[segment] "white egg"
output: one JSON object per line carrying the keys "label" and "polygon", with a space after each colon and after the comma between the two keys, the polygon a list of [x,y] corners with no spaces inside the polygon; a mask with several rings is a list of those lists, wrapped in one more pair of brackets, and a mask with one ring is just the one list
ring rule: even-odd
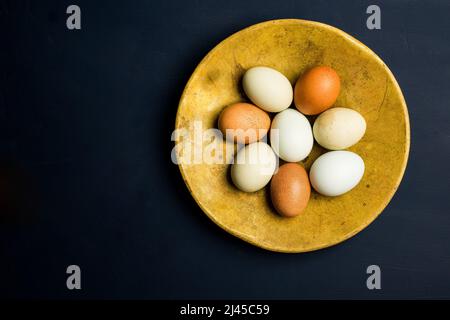
{"label": "white egg", "polygon": [[324,154],[317,158],[311,167],[309,175],[311,184],[315,190],[321,194],[328,196],[337,196],[347,192],[354,188],[360,181],[363,176],[365,168],[363,159],[355,153],[348,151],[332,151]]}
{"label": "white egg", "polygon": [[339,108],[332,108],[322,113],[314,122],[313,131],[316,141],[323,147],[330,150],[341,150],[350,147],[358,142],[364,135],[366,128],[366,123],[361,114],[354,110],[347,108],[337,107]]}
{"label": "white egg", "polygon": [[297,162],[302,160],[308,156],[312,149],[313,145],[313,136],[311,126],[307,118],[299,112],[293,109],[286,109],[275,116],[272,122],[270,134],[270,143],[276,154],[278,154],[280,158],[288,162]]}
{"label": "white egg", "polygon": [[277,167],[277,158],[272,149],[269,145],[263,142],[256,142],[246,146],[239,151],[231,168],[231,178],[236,187],[245,192],[254,192],[263,188],[269,182]]}
{"label": "white egg", "polygon": [[245,72],[242,82],[244,91],[252,102],[267,112],[279,112],[287,108],[291,105],[293,98],[293,89],[291,84],[287,78],[277,70],[267,67],[260,66],[251,68]]}

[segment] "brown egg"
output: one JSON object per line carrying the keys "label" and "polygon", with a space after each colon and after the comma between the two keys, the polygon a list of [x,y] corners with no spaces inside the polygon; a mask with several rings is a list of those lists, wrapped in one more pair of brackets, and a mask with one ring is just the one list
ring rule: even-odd
{"label": "brown egg", "polygon": [[272,203],[275,208],[280,215],[286,217],[293,217],[298,215],[303,212],[307,205],[310,197],[310,185],[307,172],[302,166],[296,163],[286,163],[279,168],[277,173],[272,178],[270,187]]}
{"label": "brown egg", "polygon": [[266,135],[270,127],[271,120],[268,114],[260,108],[248,103],[235,103],[225,108],[221,113],[219,117],[218,124],[219,128],[222,132],[223,136],[227,138],[227,129],[231,129],[236,131],[232,131],[233,135],[231,137],[235,142],[248,144],[259,140]]}
{"label": "brown egg", "polygon": [[338,97],[340,90],[340,78],[334,69],[326,66],[319,66],[311,69],[301,76],[299,78],[296,83],[294,90],[294,102],[297,109],[305,115],[315,115],[320,113],[331,107]]}

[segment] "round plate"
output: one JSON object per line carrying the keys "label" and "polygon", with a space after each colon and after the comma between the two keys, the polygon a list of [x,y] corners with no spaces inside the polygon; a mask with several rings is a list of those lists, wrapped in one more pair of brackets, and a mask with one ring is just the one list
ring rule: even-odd
{"label": "round plate", "polygon": [[[327,247],[346,240],[366,227],[380,214],[395,193],[405,170],[409,151],[410,135],[407,107],[400,89],[392,73],[379,57],[363,44],[342,31],[326,24],[295,19],[269,21],[254,25],[238,32],[223,41],[207,54],[195,70],[187,84],[180,101],[176,121],[176,129],[186,135],[181,139],[179,135],[176,152],[182,176],[194,199],[211,220],[228,232],[252,244],[270,250],[282,252],[305,252]],[[206,163],[198,156],[193,156],[195,148],[186,148],[200,135],[208,129],[217,127],[217,118],[223,108],[232,103],[248,100],[242,92],[240,80],[246,69],[260,65],[272,67],[280,71],[294,84],[299,75],[312,66],[325,65],[333,67],[341,77],[341,92],[335,105],[355,109],[363,115],[367,123],[367,130],[364,139],[349,149],[364,158],[366,171],[359,185],[346,194],[336,197],[325,197],[313,191],[307,208],[302,214],[294,218],[281,218],[271,206],[267,188],[254,193],[244,193],[235,188],[229,178],[229,165],[224,163],[231,157],[224,156],[222,163]],[[312,153],[301,164],[308,170],[314,160],[326,150],[315,144]],[[203,147],[212,141],[224,147],[229,143],[206,136]]]}

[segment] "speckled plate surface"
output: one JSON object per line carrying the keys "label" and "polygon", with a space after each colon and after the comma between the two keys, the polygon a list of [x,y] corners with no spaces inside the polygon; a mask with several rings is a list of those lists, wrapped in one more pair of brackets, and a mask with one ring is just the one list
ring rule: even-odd
{"label": "speckled plate surface", "polygon": [[[267,188],[252,194],[239,191],[229,181],[229,164],[183,163],[179,165],[183,178],[193,197],[209,218],[226,231],[257,246],[270,250],[282,252],[305,252],[327,247],[346,240],[366,227],[381,213],[393,196],[402,178],[408,158],[410,133],[407,108],[401,91],[393,75],[380,58],[364,45],[344,32],[328,25],[305,20],[288,19],[264,22],[241,30],[223,41],[207,54],[195,70],[187,84],[180,101],[176,121],[176,129],[185,128],[189,133],[189,139],[194,139],[194,121],[201,121],[203,130],[216,127],[217,118],[222,109],[231,103],[247,100],[241,89],[240,80],[246,69],[260,65],[272,67],[282,72],[294,84],[298,76],[311,66],[328,65],[333,67],[341,77],[341,93],[335,105],[355,109],[365,117],[367,124],[366,134],[360,142],[349,149],[361,155],[365,162],[366,169],[363,179],[356,188],[346,194],[334,198],[322,196],[313,191],[306,211],[296,218],[283,218],[277,215],[270,203]],[[326,151],[316,144],[310,156],[300,163],[308,170],[314,160]],[[181,163],[188,153],[180,146],[178,159]],[[223,147],[226,143],[218,138],[217,142]]]}

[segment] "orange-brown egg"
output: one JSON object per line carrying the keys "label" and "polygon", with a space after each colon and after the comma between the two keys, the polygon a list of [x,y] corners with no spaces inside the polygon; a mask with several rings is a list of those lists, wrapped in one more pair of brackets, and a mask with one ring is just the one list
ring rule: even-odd
{"label": "orange-brown egg", "polygon": [[[256,142],[266,135],[270,127],[271,120],[268,114],[260,108],[248,103],[235,103],[225,108],[221,113],[219,117],[218,124],[219,128],[224,136],[228,138],[232,138],[234,141],[242,144],[246,144]],[[233,135],[230,137],[230,133]],[[227,136],[227,129],[228,133],[228,137]]]}
{"label": "orange-brown egg", "polygon": [[279,168],[277,173],[272,177],[270,188],[271,197],[273,206],[281,216],[288,217],[293,217],[302,213],[307,206],[310,196],[311,189],[307,172],[302,166],[296,163],[286,163]]}
{"label": "orange-brown egg", "polygon": [[340,90],[340,80],[339,76],[334,69],[326,66],[319,66],[311,69],[301,76],[299,78],[296,83],[294,90],[294,102],[297,109],[304,114],[309,115],[315,115],[320,113],[331,107],[338,97]]}

